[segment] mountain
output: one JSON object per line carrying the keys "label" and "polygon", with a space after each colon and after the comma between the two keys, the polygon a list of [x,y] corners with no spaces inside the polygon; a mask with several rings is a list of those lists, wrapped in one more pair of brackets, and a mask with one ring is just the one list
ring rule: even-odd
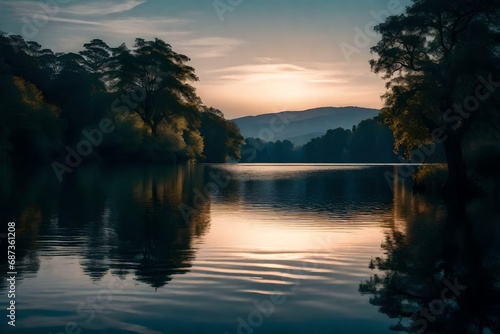
{"label": "mountain", "polygon": [[301,111],[287,111],[279,113],[274,113],[243,117],[231,120],[240,128],[242,135],[246,138],[253,137],[262,139],[266,141],[289,140],[296,145],[302,145],[306,143],[310,140],[325,134],[327,130],[337,128],[352,129],[353,125],[358,125],[361,121],[372,118],[378,115],[380,110],[357,107],[323,107]]}

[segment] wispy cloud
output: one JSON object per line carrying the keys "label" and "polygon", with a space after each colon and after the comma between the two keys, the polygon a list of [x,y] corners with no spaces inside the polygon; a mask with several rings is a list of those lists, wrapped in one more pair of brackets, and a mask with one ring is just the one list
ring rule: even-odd
{"label": "wispy cloud", "polygon": [[195,34],[187,29],[188,20],[160,18],[139,18],[134,18],[118,19],[95,21],[86,21],[62,18],[54,18],[52,20],[68,24],[64,31],[71,31],[73,35],[98,36],[104,31],[108,35],[112,35],[113,39],[130,40],[130,37],[156,38],[157,37],[163,39],[172,45],[176,51],[187,55],[192,58],[212,58],[228,56],[242,41],[234,38],[214,37],[207,37],[201,38],[193,37]]}
{"label": "wispy cloud", "polygon": [[54,17],[49,20],[56,22],[68,23],[75,24],[88,25],[92,25],[103,26],[103,23],[95,21],[81,20],[77,19],[65,18],[58,17]]}
{"label": "wispy cloud", "polygon": [[349,83],[349,76],[343,71],[329,67],[315,68],[286,63],[279,63],[277,64],[250,64],[235,66],[214,70],[207,72],[217,75],[219,80],[230,80],[237,81],[242,83],[247,82],[254,82],[276,80],[295,80],[304,82],[338,84]]}
{"label": "wispy cloud", "polygon": [[[119,40],[119,43],[126,41],[131,41],[131,38],[139,37],[146,38],[160,38],[171,44],[177,52],[183,53],[192,58],[210,58],[223,57],[229,54],[239,45],[243,42],[239,39],[219,37],[206,37],[200,38],[195,36],[193,32],[187,29],[188,20],[173,18],[153,17],[143,18],[139,17],[118,19],[98,20],[94,21],[69,18],[54,17],[50,20],[64,25],[64,31],[72,36],[76,39],[82,40],[81,36],[101,36],[104,31],[106,35],[111,35],[113,40]],[[67,38],[62,45],[73,45],[73,43],[69,44]]]}
{"label": "wispy cloud", "polygon": [[6,1],[0,2],[1,7],[7,6],[11,8],[15,15],[22,16],[31,16],[35,14],[46,13],[54,15],[58,15],[62,14],[74,16],[102,16],[125,12],[129,11],[146,2],[146,0],[105,1],[95,1],[64,6],[60,5],[56,6],[47,4],[41,1],[34,1],[21,0],[17,1]]}
{"label": "wispy cloud", "polygon": [[20,1],[0,1],[0,8],[7,8],[2,12],[6,13],[8,12],[12,17],[16,17],[31,16],[38,13],[45,13],[44,8],[35,2],[19,0]]}
{"label": "wispy cloud", "polygon": [[[192,58],[212,58],[228,56],[243,41],[233,38],[214,36],[203,36],[191,29],[192,20],[181,17],[147,16],[132,15],[134,9],[149,0],[128,0],[80,1],[58,7],[51,7],[41,1],[20,0],[16,1],[10,0],[4,1],[0,0],[0,11],[4,6],[7,10],[2,10],[7,16],[23,22],[29,21],[37,14],[42,16],[47,21],[43,24],[49,29],[52,24],[57,25],[58,32],[52,34],[51,39],[53,45],[65,47],[78,45],[83,40],[88,40],[89,36],[96,36],[112,43],[133,42],[134,37],[151,38],[160,38],[171,44],[177,51],[185,54]],[[71,36],[74,42],[66,36]],[[110,15],[121,13],[124,15]]]}
{"label": "wispy cloud", "polygon": [[282,61],[282,60],[278,58],[266,57],[257,57],[254,59],[258,62],[263,63],[269,63],[278,62]]}
{"label": "wispy cloud", "polygon": [[129,0],[123,1],[107,1],[93,2],[82,4],[73,5],[68,7],[62,8],[59,13],[74,15],[99,15],[99,16],[112,14],[125,12],[129,11],[146,2],[146,0]]}
{"label": "wispy cloud", "polygon": [[119,19],[97,20],[82,20],[70,18],[54,17],[50,21],[63,23],[65,31],[72,31],[76,34],[83,35],[93,35],[105,33],[106,35],[110,35],[114,38],[118,37],[127,39],[131,36],[140,37],[152,36],[162,38],[180,36],[185,36],[191,33],[189,30],[185,29],[186,24],[190,21],[181,19],[172,19],[161,17],[138,17]]}
{"label": "wispy cloud", "polygon": [[200,58],[207,58],[222,57],[227,55],[237,46],[243,43],[243,41],[236,39],[232,38],[216,37],[205,37],[203,38],[199,38],[183,41],[178,44],[182,51],[188,54],[194,54]]}

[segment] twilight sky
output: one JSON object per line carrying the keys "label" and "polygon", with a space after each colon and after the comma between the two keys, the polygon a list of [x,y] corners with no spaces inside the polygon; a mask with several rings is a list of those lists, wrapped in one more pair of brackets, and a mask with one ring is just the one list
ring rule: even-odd
{"label": "twilight sky", "polygon": [[287,110],[300,110],[322,106],[346,106],[351,105],[381,108],[380,96],[384,91],[384,82],[370,71],[368,61],[373,57],[368,50],[379,40],[373,33],[373,25],[384,19],[388,13],[399,15],[410,0],[155,0],[0,0],[0,31],[22,35],[29,40],[34,40],[55,51],[80,51],[84,43],[94,38],[101,38],[112,47],[124,42],[131,47],[136,37],[151,39],[157,37],[171,44],[174,50],[190,57],[200,79],[195,85],[204,103],[222,110],[227,118]]}

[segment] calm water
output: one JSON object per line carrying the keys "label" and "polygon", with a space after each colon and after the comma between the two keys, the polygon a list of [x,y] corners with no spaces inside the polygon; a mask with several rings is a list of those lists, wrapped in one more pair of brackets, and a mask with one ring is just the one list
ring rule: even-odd
{"label": "calm water", "polygon": [[[26,173],[3,170],[0,178],[1,222],[17,221],[17,314],[15,330],[5,324],[7,311],[1,311],[0,333],[255,333],[304,334],[337,333],[386,333],[409,325],[408,317],[424,309],[434,300],[440,300],[447,281],[460,280],[456,298],[433,305],[440,310],[428,318],[419,314],[413,321],[430,332],[498,332],[499,298],[498,204],[493,201],[481,201],[471,204],[467,211],[447,216],[447,207],[440,199],[414,196],[410,190],[386,176],[399,173],[395,166],[277,165],[193,165],[177,167],[144,167],[110,170],[93,167],[81,167],[59,184],[51,170],[39,171],[26,178]],[[0,310],[7,307],[7,284],[3,279],[0,284]],[[462,218],[470,214],[480,222],[471,231]],[[8,272],[3,247],[1,274]],[[456,330],[457,322],[465,331]]]}

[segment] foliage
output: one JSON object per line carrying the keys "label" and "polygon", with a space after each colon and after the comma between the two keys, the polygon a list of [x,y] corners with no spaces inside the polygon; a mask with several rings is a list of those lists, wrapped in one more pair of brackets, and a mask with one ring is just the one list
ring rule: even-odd
{"label": "foliage", "polygon": [[351,162],[399,162],[393,151],[394,139],[388,127],[380,124],[374,119],[370,119],[361,122],[358,126],[354,126],[352,131],[340,128],[327,131],[325,135],[313,139],[301,147],[296,147],[288,140],[272,142],[267,142],[254,138],[247,138],[241,148],[242,162],[254,162],[258,163],[267,162],[284,162],[288,163],[297,162],[311,163],[316,162],[332,163]]}
{"label": "foliage", "polygon": [[93,157],[112,162],[172,162],[205,159],[204,153],[214,161],[224,161],[228,158],[238,158],[242,138],[237,127],[225,120],[222,113],[207,112],[191,83],[198,80],[192,67],[188,66],[189,58],[173,51],[170,45],[159,39],[149,41],[138,38],[132,50],[124,44],[116,48],[111,47],[101,40],[95,39],[84,45],[84,49],[78,53],[54,53],[35,42],[25,41],[22,36],[0,34],[0,157],[1,161],[64,159],[67,152],[64,147],[77,148],[78,143],[87,139],[84,132],[97,128],[103,119],[113,120],[114,130],[103,137],[102,142],[95,147]]}
{"label": "foliage", "polygon": [[332,130],[328,130],[324,136],[313,139],[305,145],[303,148],[305,159],[312,162],[326,162],[330,161],[341,162],[345,161],[345,150],[351,134],[350,130],[347,130],[340,128]]}
{"label": "foliage", "polygon": [[352,161],[359,162],[392,162],[396,160],[391,148],[394,146],[394,138],[390,130],[386,126],[382,126],[375,120],[364,120],[356,127],[351,136],[348,148]]}
{"label": "foliage", "polygon": [[245,142],[239,130],[235,124],[225,119],[223,113],[216,109],[212,108],[206,108],[201,115],[201,126],[200,131],[202,136],[205,140],[204,150],[203,152],[207,162],[214,162],[218,163],[225,162],[231,159],[240,160],[240,146]]}
{"label": "foliage", "polygon": [[445,183],[447,176],[447,169],[446,165],[440,164],[433,164],[431,165],[426,165],[420,166],[413,176],[414,182],[414,190],[421,191],[430,192],[439,190],[439,187]]}
{"label": "foliage", "polygon": [[466,178],[466,169],[462,155],[462,142],[464,134],[471,130],[477,121],[486,119],[493,120],[492,114],[498,114],[498,91],[486,99],[481,99],[480,104],[471,108],[471,100],[492,87],[484,87],[484,80],[498,81],[500,65],[498,48],[500,44],[500,2],[496,0],[475,1],[463,0],[437,1],[433,0],[415,0],[404,14],[392,16],[374,28],[383,37],[371,50],[380,57],[371,61],[372,70],[387,79],[387,92],[383,97],[386,102],[381,114],[383,120],[394,132],[396,150],[405,146],[405,153],[408,158],[413,149],[434,141],[443,143],[450,173],[450,184]]}
{"label": "foliage", "polygon": [[153,135],[157,133],[158,126],[166,122],[173,124],[178,117],[184,117],[195,123],[197,110],[200,101],[195,93],[195,89],[188,83],[199,80],[194,73],[194,68],[185,65],[190,59],[183,55],[175,53],[168,44],[161,40],[148,41],[138,38],[132,50],[130,50],[124,45],[113,50],[113,57],[109,59],[109,82],[112,92],[130,92],[140,96],[130,107],[150,128]]}
{"label": "foliage", "polygon": [[0,110],[0,159],[4,161],[10,161],[15,158],[23,159],[28,156],[34,160],[45,160],[55,156],[62,146],[61,135],[61,122],[58,118],[58,109],[54,106],[46,103],[40,91],[37,87],[20,77],[4,73],[0,78],[0,101],[4,101]]}

